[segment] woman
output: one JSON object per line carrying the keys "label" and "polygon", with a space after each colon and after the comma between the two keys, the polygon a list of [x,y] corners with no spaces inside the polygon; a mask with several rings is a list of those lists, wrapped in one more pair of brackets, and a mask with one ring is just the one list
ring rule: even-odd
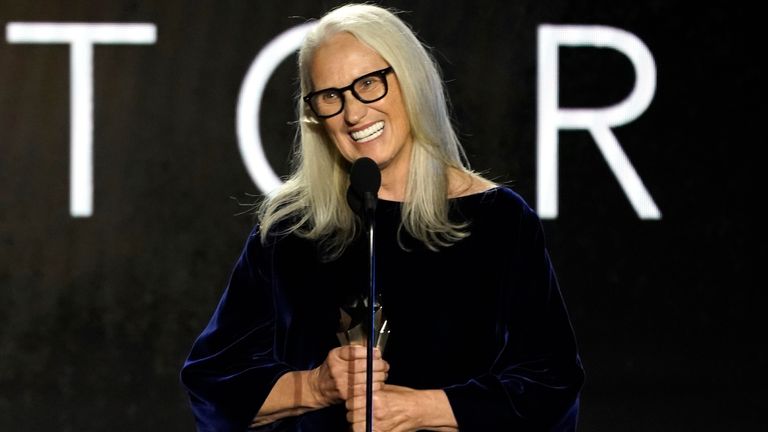
{"label": "woman", "polygon": [[392,13],[372,5],[349,5],[328,13],[307,36],[298,55],[303,98],[299,102],[301,135],[294,173],[279,191],[265,199],[259,210],[260,221],[248,239],[225,292],[208,326],[196,341],[182,372],[200,431],[259,430],[325,431],[364,430],[366,349],[359,346],[338,346],[336,332],[343,300],[367,287],[366,239],[360,235],[360,222],[346,203],[349,164],[361,157],[371,157],[382,171],[376,220],[377,285],[392,333],[383,356],[377,349],[374,362],[374,431],[413,431],[574,430],[583,375],[566,310],[548,257],[539,219],[517,194],[465,169],[463,152],[451,124],[441,80],[435,63],[409,28]]}

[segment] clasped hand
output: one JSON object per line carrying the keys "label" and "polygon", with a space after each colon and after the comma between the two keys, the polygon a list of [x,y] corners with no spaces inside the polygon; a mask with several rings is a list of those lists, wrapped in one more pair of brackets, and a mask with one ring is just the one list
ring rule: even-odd
{"label": "clasped hand", "polygon": [[[347,410],[347,418],[354,432],[361,432],[365,430],[366,399],[366,372],[367,368],[366,347],[355,345],[346,345],[331,350],[323,364],[312,371],[312,389],[321,404],[325,406],[343,402]],[[418,409],[417,391],[409,388],[385,384],[390,366],[382,357],[379,349],[374,349],[373,372],[373,430],[379,432],[402,432],[419,430],[414,413]]]}

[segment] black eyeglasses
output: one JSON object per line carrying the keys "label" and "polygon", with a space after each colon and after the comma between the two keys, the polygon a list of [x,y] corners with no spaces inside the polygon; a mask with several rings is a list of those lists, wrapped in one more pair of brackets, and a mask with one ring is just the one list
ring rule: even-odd
{"label": "black eyeglasses", "polygon": [[388,89],[388,85],[386,75],[393,71],[392,66],[387,68],[373,72],[367,74],[357,78],[348,86],[341,88],[328,88],[309,93],[302,98],[310,107],[317,117],[324,119],[335,116],[344,110],[344,100],[343,93],[349,90],[355,98],[364,103],[371,103],[379,100],[386,96]]}

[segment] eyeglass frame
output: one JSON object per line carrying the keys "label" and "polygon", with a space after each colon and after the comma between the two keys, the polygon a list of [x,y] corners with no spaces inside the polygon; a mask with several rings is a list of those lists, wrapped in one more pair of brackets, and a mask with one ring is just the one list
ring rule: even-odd
{"label": "eyeglass frame", "polygon": [[[345,109],[345,98],[343,97],[343,93],[349,90],[352,95],[359,101],[366,104],[372,103],[382,99],[388,94],[388,81],[386,76],[390,73],[394,71],[392,66],[376,71],[368,73],[354,79],[350,85],[340,88],[331,87],[311,92],[306,95],[302,98],[316,116],[321,119],[326,119],[340,114]],[[339,110],[333,114],[329,115],[322,115],[317,112],[311,101],[314,96],[331,90],[335,90],[341,96],[340,99],[341,102]],[[362,80],[374,76],[383,76],[384,92],[381,96],[371,100],[363,100],[354,88],[357,83]]]}

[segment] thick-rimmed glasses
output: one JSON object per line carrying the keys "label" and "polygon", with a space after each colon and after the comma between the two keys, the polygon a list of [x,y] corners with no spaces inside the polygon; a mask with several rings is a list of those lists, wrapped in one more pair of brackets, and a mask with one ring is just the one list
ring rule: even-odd
{"label": "thick-rimmed glasses", "polygon": [[317,117],[324,119],[335,116],[344,110],[345,99],[343,93],[349,90],[356,99],[364,103],[371,103],[379,100],[386,96],[388,89],[388,85],[386,75],[393,71],[392,66],[387,68],[373,72],[367,74],[357,78],[348,86],[341,88],[328,88],[309,93],[302,98],[310,107]]}

